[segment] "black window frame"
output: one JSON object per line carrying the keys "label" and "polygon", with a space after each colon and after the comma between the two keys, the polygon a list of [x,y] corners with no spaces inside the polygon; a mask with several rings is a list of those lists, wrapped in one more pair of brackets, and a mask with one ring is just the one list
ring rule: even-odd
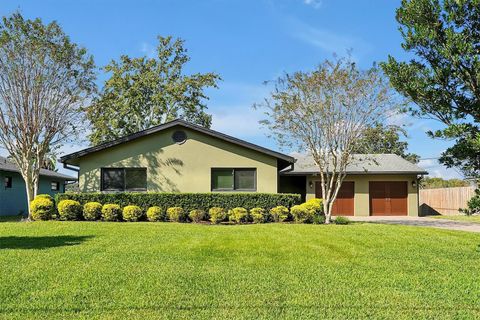
{"label": "black window frame", "polygon": [[[211,169],[211,191],[214,192],[256,192],[257,190],[257,168],[247,167],[239,167],[235,168],[229,167],[214,167],[212,168]],[[215,189],[214,186],[214,174],[213,174],[215,170],[232,170],[233,184],[233,188],[225,188]],[[237,187],[235,183],[236,179],[235,178],[235,172],[238,171],[253,171],[254,173],[254,188],[250,189],[249,187],[248,189],[242,188],[243,189],[237,188]]]}
{"label": "black window frame", "polygon": [[[56,181],[51,181],[51,191],[60,191],[60,182]],[[53,188],[53,186],[55,183],[55,188]]]}
{"label": "black window frame", "polygon": [[11,176],[5,176],[4,179],[4,185],[5,189],[11,189],[13,184],[13,177]]}
{"label": "black window frame", "polygon": [[[148,185],[148,172],[146,167],[103,167],[105,168],[101,168],[101,191],[104,192],[142,192],[147,191]],[[104,171],[106,170],[123,170],[123,189],[105,189],[104,186]],[[145,184],[145,188],[135,188],[127,189],[126,186],[127,182],[126,181],[126,172],[129,170],[141,170],[145,171],[145,175],[146,179]]]}

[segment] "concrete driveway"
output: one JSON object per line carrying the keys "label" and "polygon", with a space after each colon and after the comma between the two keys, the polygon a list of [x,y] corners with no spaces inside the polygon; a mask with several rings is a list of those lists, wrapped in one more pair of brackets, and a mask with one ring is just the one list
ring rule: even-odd
{"label": "concrete driveway", "polygon": [[405,225],[410,226],[430,227],[442,229],[454,230],[480,233],[480,224],[465,222],[442,219],[438,219],[425,217],[415,217],[401,216],[381,217],[378,216],[374,217],[360,217],[348,217],[351,221],[356,221],[372,223],[391,224]]}

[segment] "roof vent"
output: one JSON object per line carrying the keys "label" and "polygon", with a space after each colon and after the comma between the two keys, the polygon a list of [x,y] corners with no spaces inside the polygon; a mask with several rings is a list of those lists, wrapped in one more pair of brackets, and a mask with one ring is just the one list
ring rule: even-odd
{"label": "roof vent", "polygon": [[175,143],[179,144],[183,144],[187,139],[187,136],[185,132],[186,131],[178,130],[172,134],[172,139]]}

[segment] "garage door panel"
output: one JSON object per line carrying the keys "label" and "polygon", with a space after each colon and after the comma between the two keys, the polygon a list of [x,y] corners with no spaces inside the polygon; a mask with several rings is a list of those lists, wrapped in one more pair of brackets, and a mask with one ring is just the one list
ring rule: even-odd
{"label": "garage door panel", "polygon": [[[344,181],[342,184],[332,208],[332,215],[353,216],[354,214],[354,182],[348,181]],[[317,181],[315,184],[315,193],[317,198],[323,198],[322,193],[321,186],[321,182]]]}
{"label": "garage door panel", "polygon": [[384,181],[369,182],[370,202],[370,214],[373,215],[387,216],[392,215],[407,215],[407,196],[408,194],[406,181],[396,181],[394,182]]}

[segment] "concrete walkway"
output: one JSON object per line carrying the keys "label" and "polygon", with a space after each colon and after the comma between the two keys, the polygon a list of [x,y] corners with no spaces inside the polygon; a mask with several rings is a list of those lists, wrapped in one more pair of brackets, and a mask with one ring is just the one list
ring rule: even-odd
{"label": "concrete walkway", "polygon": [[403,216],[381,217],[378,216],[374,217],[360,217],[347,217],[353,221],[358,221],[372,223],[391,224],[395,224],[411,226],[430,227],[442,229],[454,230],[480,233],[480,224],[442,219],[438,219],[425,217],[411,217]]}

